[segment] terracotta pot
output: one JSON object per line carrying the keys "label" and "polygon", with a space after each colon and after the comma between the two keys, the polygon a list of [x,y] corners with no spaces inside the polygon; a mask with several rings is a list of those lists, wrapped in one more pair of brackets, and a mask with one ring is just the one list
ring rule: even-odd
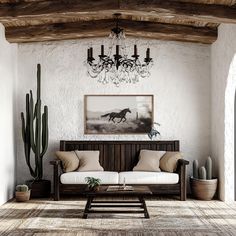
{"label": "terracotta pot", "polygon": [[216,178],[209,180],[196,179],[192,177],[190,179],[190,184],[192,193],[194,196],[195,197],[200,200],[212,200],[215,194],[216,193],[218,180]]}
{"label": "terracotta pot", "polygon": [[26,192],[20,192],[16,191],[15,193],[15,197],[17,202],[24,202],[29,200],[30,198],[30,196],[31,190],[30,190]]}

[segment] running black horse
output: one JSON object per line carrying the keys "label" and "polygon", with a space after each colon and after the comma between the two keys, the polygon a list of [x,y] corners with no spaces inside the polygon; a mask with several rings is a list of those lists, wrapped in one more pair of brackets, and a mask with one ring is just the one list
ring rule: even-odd
{"label": "running black horse", "polygon": [[113,121],[115,124],[115,120],[113,119],[117,118],[120,118],[120,121],[117,123],[123,122],[121,121],[125,122],[127,120],[126,117],[127,112],[131,113],[130,109],[129,108],[125,108],[127,109],[124,109],[119,112],[113,112],[102,115],[101,117],[105,117],[109,116],[109,121]]}

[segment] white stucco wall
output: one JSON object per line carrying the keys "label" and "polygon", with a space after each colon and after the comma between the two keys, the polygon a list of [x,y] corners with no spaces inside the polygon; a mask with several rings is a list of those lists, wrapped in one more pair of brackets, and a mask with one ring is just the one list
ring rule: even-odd
{"label": "white stucco wall", "polygon": [[8,43],[5,38],[5,33],[3,25],[0,24],[0,90],[1,88],[0,97],[0,109],[1,107],[0,117],[0,176],[1,181],[0,188],[0,205],[4,203],[8,200],[13,197],[13,193],[15,185],[15,162],[16,154],[15,156],[14,127],[14,102],[15,80],[16,75],[17,55],[17,46]]}
{"label": "white stucco wall", "polygon": [[230,201],[234,200],[234,98],[236,86],[236,63],[233,59],[236,53],[236,25],[221,24],[218,30],[218,40],[212,45],[211,52],[211,82],[212,86],[211,91],[212,96],[211,109],[212,110],[211,115],[211,154],[216,160],[217,167],[218,171],[217,175],[219,176],[219,191],[221,200]]}
{"label": "white stucco wall", "polygon": [[[83,95],[88,94],[154,94],[154,119],[161,124],[160,131],[162,135],[161,139],[179,139],[185,158],[191,161],[195,159],[205,159],[210,152],[210,46],[186,43],[139,40],[128,39],[128,45],[133,45],[136,41],[140,54],[144,57],[146,46],[150,45],[151,55],[155,61],[151,77],[135,85],[125,84],[118,88],[113,85],[102,85],[87,76],[84,62],[87,52],[87,46],[91,43],[98,51],[102,42],[106,46],[107,42],[101,39],[96,39],[92,41],[82,40],[27,44],[20,44],[18,56],[19,68],[19,81],[17,89],[17,160],[17,182],[31,178],[25,163],[22,141],[20,134],[20,111],[25,110],[25,94],[31,88],[36,89],[36,63],[42,63],[42,102],[49,106],[49,119],[50,139],[48,151],[45,157],[45,178],[52,178],[52,167],[47,163],[54,158],[54,153],[59,147],[59,140],[64,139],[80,140],[85,139],[97,139],[108,140],[113,139],[132,140],[147,139],[147,135],[128,135],[98,136],[85,135],[83,130],[84,118],[84,106]],[[191,171],[191,166],[187,169]]]}

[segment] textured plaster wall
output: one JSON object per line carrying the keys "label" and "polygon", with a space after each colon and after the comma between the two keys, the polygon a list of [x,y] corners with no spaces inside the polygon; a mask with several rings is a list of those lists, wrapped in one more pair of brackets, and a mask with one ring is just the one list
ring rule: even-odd
{"label": "textured plaster wall", "polygon": [[[59,147],[59,140],[64,139],[85,140],[147,140],[147,135],[115,135],[97,136],[84,135],[84,94],[154,94],[154,119],[161,124],[160,131],[162,135],[160,139],[179,139],[186,159],[192,160],[205,158],[210,152],[210,46],[185,43],[140,40],[128,39],[128,47],[137,42],[140,55],[145,56],[145,48],[149,45],[151,49],[151,55],[154,59],[155,63],[149,79],[144,79],[135,85],[126,84],[117,88],[113,85],[103,85],[88,77],[84,63],[87,51],[87,46],[91,44],[99,50],[101,42],[107,46],[107,42],[101,39],[94,39],[93,41],[83,40],[59,42],[24,44],[20,44],[18,57],[19,67],[17,97],[17,171],[17,181],[21,182],[30,178],[25,162],[22,142],[20,134],[20,111],[25,110],[25,94],[31,87],[35,93],[36,85],[36,63],[42,63],[42,103],[49,105],[49,117],[50,139],[48,151],[45,157],[45,178],[52,178],[52,169],[48,162],[54,158],[54,153]],[[95,55],[99,53],[95,50]]]}
{"label": "textured plaster wall", "polygon": [[0,116],[0,175],[1,182],[0,187],[0,205],[4,203],[8,200],[13,197],[13,193],[15,182],[15,159],[16,155],[15,151],[14,120],[14,102],[15,80],[16,75],[17,55],[17,45],[11,45],[6,41],[4,27],[0,23],[0,87],[1,91],[0,96],[0,105],[1,109]]}
{"label": "textured plaster wall", "polygon": [[211,60],[212,64],[211,68],[212,100],[211,106],[212,108],[211,117],[212,115],[211,124],[211,149],[212,155],[216,160],[219,179],[219,189],[220,199],[227,201],[234,201],[234,126],[234,104],[236,84],[236,61],[235,57],[236,51],[236,26],[232,25],[222,24],[219,28],[217,41],[212,45],[211,52]]}

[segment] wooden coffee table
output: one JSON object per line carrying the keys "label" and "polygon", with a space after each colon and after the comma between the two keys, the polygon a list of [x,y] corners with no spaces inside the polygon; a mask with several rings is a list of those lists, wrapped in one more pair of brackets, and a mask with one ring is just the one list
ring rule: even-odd
{"label": "wooden coffee table", "polygon": [[[145,197],[148,196],[152,195],[152,193],[148,186],[133,186],[133,190],[131,191],[121,190],[111,191],[107,191],[108,186],[100,186],[100,189],[97,191],[89,191],[86,193],[87,201],[84,211],[83,218],[87,218],[88,214],[92,214],[96,213],[97,214],[109,214],[113,213],[120,214],[130,214],[130,213],[134,214],[138,214],[143,213],[145,218],[149,218],[149,214],[146,205],[145,201]],[[107,210],[107,208],[140,208],[143,210]],[[125,197],[133,199],[131,200],[107,200],[105,199],[111,197]],[[103,197],[106,198],[103,200],[96,200],[94,199],[98,197]],[[103,208],[103,210],[92,209],[94,208]]]}

